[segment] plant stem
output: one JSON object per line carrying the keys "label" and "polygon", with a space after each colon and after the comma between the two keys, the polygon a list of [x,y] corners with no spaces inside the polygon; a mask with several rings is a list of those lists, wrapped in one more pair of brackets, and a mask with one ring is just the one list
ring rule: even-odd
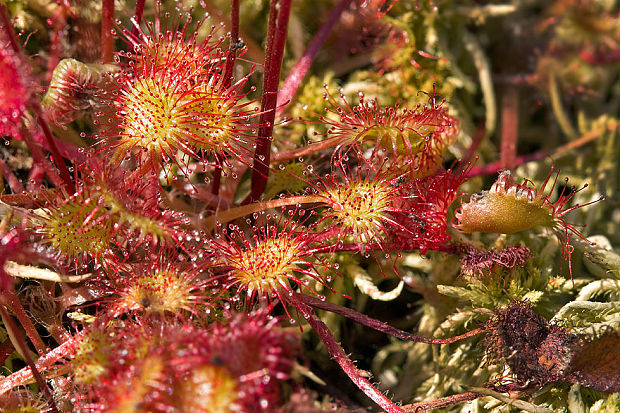
{"label": "plant stem", "polygon": [[502,98],[501,136],[500,159],[502,169],[510,170],[514,169],[515,165],[518,134],[519,110],[519,95],[518,88],[513,85],[507,85]]}
{"label": "plant stem", "polygon": [[53,157],[56,166],[60,172],[61,177],[67,187],[66,189],[71,193],[75,193],[75,187],[62,157],[54,140],[52,133],[47,122],[44,117],[40,104],[36,100],[33,104],[33,108],[36,114],[39,125],[43,131]]}
{"label": "plant stem", "polygon": [[[63,186],[62,181],[67,185],[67,189],[74,193],[74,187],[67,168],[61,156],[55,143],[50,129],[42,114],[41,106],[36,99],[30,99],[30,104],[36,115],[39,124],[42,129],[55,161],[56,165],[60,172],[62,179],[55,182],[55,171],[45,168],[51,180],[58,186]],[[0,3],[0,16],[1,24],[4,29],[6,37],[16,56],[22,56],[21,49],[14,34],[11,23],[4,5]],[[41,161],[45,163],[45,159],[40,149],[34,143],[31,138],[29,143],[24,135],[24,140],[27,144],[34,158],[39,157]],[[33,150],[39,153],[34,154]],[[25,135],[29,136],[27,132]]]}
{"label": "plant stem", "polygon": [[332,147],[337,145],[343,141],[343,138],[340,136],[334,136],[309,145],[304,147],[282,152],[276,153],[272,155],[271,163],[280,162],[284,162],[300,157],[312,154],[324,149]]}
{"label": "plant stem", "polygon": [[491,389],[479,387],[460,386],[467,390],[471,390],[471,392],[479,394],[482,396],[489,396],[494,398],[504,403],[509,406],[529,412],[538,413],[553,413],[553,410],[548,409],[540,407],[531,403],[526,402],[518,399],[509,397]]}
{"label": "plant stem", "polygon": [[114,25],[114,0],[102,0],[101,30],[101,44],[102,52],[101,59],[103,64],[112,62],[114,51],[114,37],[112,33]]}
{"label": "plant stem", "polygon": [[570,120],[563,107],[559,88],[556,77],[553,71],[551,71],[549,77],[549,92],[551,100],[552,110],[562,131],[570,139],[577,137],[577,133],[573,127]]}
{"label": "plant stem", "polygon": [[362,376],[357,368],[337,341],[327,326],[320,320],[309,306],[303,302],[292,299],[288,296],[288,292],[282,291],[281,296],[286,298],[303,316],[317,333],[331,355],[353,382],[371,399],[376,403],[385,411],[389,413],[403,413],[402,409],[389,399],[366,379]]}
{"label": "plant stem", "polygon": [[28,148],[30,151],[32,156],[35,163],[41,165],[52,182],[55,185],[60,188],[65,187],[65,183],[60,176],[56,170],[46,158],[41,149],[34,141],[30,135],[29,131],[25,130],[25,128],[22,128],[23,133],[21,135]]}
{"label": "plant stem", "polygon": [[58,2],[58,6],[52,18],[47,20],[49,21],[51,26],[50,41],[49,52],[47,60],[47,72],[46,81],[49,82],[52,78],[53,72],[60,61],[63,51],[63,45],[66,41],[65,37],[67,32],[66,28],[67,24],[67,19],[69,12],[69,8],[66,3]]}
{"label": "plant stem", "polygon": [[485,133],[486,129],[484,124],[480,124],[477,129],[473,137],[473,140],[466,153],[463,157],[461,163],[465,165],[469,164],[472,160],[480,144],[485,137]]}
{"label": "plant stem", "polygon": [[214,229],[216,225],[216,222],[223,225],[224,224],[247,215],[269,209],[285,206],[312,203],[320,203],[325,201],[324,197],[317,196],[304,195],[286,198],[276,199],[263,202],[244,205],[221,212],[217,212],[213,215],[207,218],[204,222],[204,227],[210,231]]}
{"label": "plant stem", "polygon": [[[554,150],[545,150],[522,156],[517,156],[515,159],[515,167],[529,162],[542,160],[548,157],[554,156],[558,157],[563,156],[566,152],[579,147],[587,143],[600,137],[606,129],[603,128],[596,128],[577,139],[557,148]],[[484,165],[484,166],[472,168],[467,175],[468,178],[483,175],[487,175],[497,173],[502,167],[501,161],[497,161]],[[608,130],[614,129],[617,125],[609,125]]]}
{"label": "plant stem", "polygon": [[319,29],[309,44],[306,50],[290,72],[278,94],[278,101],[281,102],[281,106],[277,108],[276,116],[279,117],[291,101],[294,95],[310,67],[314,59],[327,38],[333,27],[339,20],[341,15],[349,6],[353,0],[341,0],[339,4],[333,9],[326,20]]}
{"label": "plant stem", "polygon": [[484,329],[475,329],[464,334],[457,336],[444,339],[422,337],[400,330],[380,321],[367,316],[356,311],[339,305],[301,294],[294,293],[295,299],[313,307],[339,314],[367,327],[374,329],[407,341],[431,344],[447,344],[462,340],[484,332]]}
{"label": "plant stem", "polygon": [[[81,338],[81,334],[76,334],[71,340],[67,341],[39,358],[35,363],[35,369],[43,370],[55,363],[63,358],[67,358],[76,348]],[[13,388],[27,383],[34,375],[32,367],[26,367],[0,380],[0,396]]]}
{"label": "plant stem", "polygon": [[40,355],[44,354],[46,350],[46,346],[43,342],[36,329],[18,298],[12,290],[5,290],[3,293],[5,300],[4,300],[9,309],[14,312],[21,324],[30,340],[34,345]]}
{"label": "plant stem", "polygon": [[15,351],[15,349],[10,339],[8,337],[0,346],[0,364],[4,364],[5,360]]}
{"label": "plant stem", "polygon": [[469,401],[475,400],[485,396],[472,392],[467,392],[461,394],[453,395],[428,401],[415,403],[403,406],[403,410],[406,412],[419,413],[423,413],[432,410],[451,406]]}
{"label": "plant stem", "polygon": [[51,411],[57,413],[59,412],[55,404],[53,394],[38,370],[37,369],[30,353],[30,349],[25,344],[25,340],[17,326],[5,308],[6,301],[5,297],[0,297],[0,314],[7,330],[15,340],[13,344],[14,344],[30,368],[34,377],[47,400]]}
{"label": "plant stem", "polygon": [[277,101],[277,94],[283,57],[292,0],[271,0],[265,57],[265,68],[259,126],[251,178],[251,192],[243,202],[245,204],[258,200],[265,189],[269,172],[271,145]]}
{"label": "plant stem", "polygon": [[[230,87],[234,76],[233,71],[236,58],[237,43],[239,36],[239,0],[231,0],[231,27],[229,43],[230,43],[226,61],[223,84],[223,88],[226,89]],[[215,153],[216,161],[211,190],[211,194],[218,196],[221,183],[222,172],[222,168],[220,165],[220,155]]]}
{"label": "plant stem", "polygon": [[138,35],[138,29],[140,25],[142,20],[145,3],[145,0],[137,0],[136,2],[136,6],[134,16],[135,23],[133,26],[132,30],[132,34],[136,36]]}
{"label": "plant stem", "polygon": [[231,15],[230,42],[226,63],[224,79],[224,87],[227,88],[232,84],[234,63],[235,63],[237,50],[237,43],[239,39],[239,0],[231,0]]}
{"label": "plant stem", "polygon": [[24,192],[24,188],[20,181],[2,159],[0,159],[0,173],[5,180],[6,180],[14,194],[21,194]]}

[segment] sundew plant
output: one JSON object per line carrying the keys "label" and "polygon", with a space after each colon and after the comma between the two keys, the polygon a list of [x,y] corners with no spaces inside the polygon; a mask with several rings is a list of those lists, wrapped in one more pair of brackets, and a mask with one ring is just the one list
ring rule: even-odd
{"label": "sundew plant", "polygon": [[271,412],[294,413],[383,411],[390,412],[620,412],[620,142],[620,12],[617,0],[543,0],[491,2],[438,0],[148,0],[0,0],[0,314],[0,412]]}

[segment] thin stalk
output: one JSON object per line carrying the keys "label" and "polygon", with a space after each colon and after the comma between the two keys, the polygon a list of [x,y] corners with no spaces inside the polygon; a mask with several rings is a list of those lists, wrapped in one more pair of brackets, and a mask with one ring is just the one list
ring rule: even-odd
{"label": "thin stalk", "polygon": [[[50,150],[54,158],[56,165],[60,172],[62,179],[55,182],[55,171],[51,171],[47,168],[48,175],[55,185],[63,187],[62,180],[70,191],[74,192],[73,184],[67,168],[57,147],[50,129],[42,114],[41,106],[36,99],[30,99],[30,104],[37,117],[39,125],[42,129]],[[0,24],[4,29],[6,37],[16,56],[22,56],[21,49],[13,31],[11,23],[4,5],[0,4]],[[39,157],[44,160],[41,150],[34,144],[32,139],[28,143],[26,136],[23,137],[27,144],[36,161],[37,154],[32,151],[38,151]]]}
{"label": "thin stalk", "polygon": [[4,28],[6,40],[8,40],[9,44],[15,53],[19,53],[20,47],[15,36],[13,32],[12,24],[10,20],[6,9],[4,3],[0,3],[0,16],[2,27]]}
{"label": "thin stalk", "polygon": [[312,203],[318,203],[326,201],[323,197],[317,196],[304,195],[286,198],[276,199],[258,203],[247,204],[221,212],[217,212],[213,215],[207,218],[204,222],[204,227],[210,231],[214,229],[217,223],[222,224],[222,225],[234,220],[248,215],[253,213],[284,206]]}
{"label": "thin stalk", "polygon": [[[585,134],[579,138],[553,150],[545,150],[522,156],[517,156],[515,159],[515,167],[533,161],[539,161],[552,156],[559,157],[564,155],[569,151],[577,148],[587,143],[600,137],[606,129],[602,128],[597,128]],[[483,175],[487,175],[496,173],[503,168],[500,160],[484,165],[484,166],[472,168],[467,175],[468,178]],[[616,125],[610,125],[608,129],[610,130],[616,127]]]}
{"label": "thin stalk", "polygon": [[551,101],[552,110],[561,129],[564,134],[571,139],[576,137],[577,133],[563,107],[558,83],[553,71],[551,71],[549,78],[549,90]]}
{"label": "thin stalk", "polygon": [[[81,337],[79,334],[57,347],[38,359],[35,363],[35,370],[44,370],[60,360],[67,357],[73,353],[79,342]],[[0,380],[0,396],[13,388],[23,385],[29,381],[34,375],[32,367],[26,367]]]}
{"label": "thin stalk", "polygon": [[0,346],[0,364],[4,364],[6,360],[15,350],[14,346],[9,338],[7,338]]}
{"label": "thin stalk", "polygon": [[62,157],[54,140],[50,127],[45,119],[40,105],[38,101],[34,101],[32,106],[37,116],[37,120],[43,132],[53,157],[54,162],[60,173],[60,175],[64,182],[67,188],[66,189],[71,193],[75,193],[75,187],[68,170],[64,162],[64,158]]}
{"label": "thin stalk", "polygon": [[134,16],[135,23],[132,29],[132,34],[137,36],[138,34],[138,29],[140,25],[142,20],[145,3],[145,0],[137,0],[136,2],[136,6]]}
{"label": "thin stalk", "polygon": [[428,401],[415,403],[403,406],[403,411],[414,413],[422,413],[430,411],[433,409],[437,409],[451,406],[484,397],[483,395],[472,392],[467,392],[461,394],[453,395]]}
{"label": "thin stalk", "polygon": [[112,33],[114,25],[114,0],[102,0],[101,30],[101,59],[103,64],[112,62],[114,51],[114,37]]}
{"label": "thin stalk", "polygon": [[24,188],[20,181],[2,159],[0,159],[0,173],[7,182],[11,189],[14,194],[20,194],[24,192]]}
{"label": "thin stalk", "polygon": [[62,2],[58,2],[58,6],[52,18],[47,20],[51,22],[50,45],[47,60],[47,74],[46,79],[48,83],[52,79],[53,71],[61,60],[63,49],[63,45],[66,41],[65,37],[67,32],[66,28],[69,9],[68,5]]}
{"label": "thin stalk", "polygon": [[44,354],[47,348],[25,310],[19,299],[12,290],[5,290],[3,293],[5,297],[5,303],[10,310],[14,312],[30,340],[34,345],[40,355]]}
{"label": "thin stalk", "polygon": [[[225,71],[223,83],[223,88],[229,88],[232,83],[234,76],[234,70],[233,72],[237,51],[237,44],[239,37],[239,0],[231,0],[231,24],[230,37],[229,41],[230,43],[226,61]],[[219,195],[219,191],[221,183],[222,171],[218,154],[216,154],[216,164],[212,184],[211,193],[216,196]]]}
{"label": "thin stalk", "polygon": [[278,94],[277,100],[282,103],[277,109],[276,116],[279,117],[291,101],[293,97],[315,58],[335,24],[339,21],[341,15],[351,4],[353,0],[341,0],[339,4],[333,9],[326,20],[319,29],[309,44],[304,53],[295,65],[286,79]]}
{"label": "thin stalk", "polygon": [[66,184],[58,173],[58,172],[46,158],[41,149],[34,141],[30,135],[28,131],[23,128],[22,127],[23,133],[21,134],[23,139],[30,151],[32,156],[35,163],[41,165],[44,169],[46,173],[54,185],[60,188],[66,185]]}
{"label": "thin stalk", "polygon": [[474,393],[480,394],[482,396],[489,396],[494,398],[504,403],[509,406],[522,410],[529,412],[536,413],[553,413],[553,410],[548,409],[514,398],[509,397],[505,395],[494,390],[480,387],[471,387],[461,385],[465,390],[469,390]]}
{"label": "thin stalk", "polygon": [[25,340],[16,324],[5,308],[6,300],[3,296],[0,305],[0,314],[7,330],[15,340],[13,344],[14,344],[30,368],[35,379],[45,397],[52,412],[59,413],[54,400],[53,394],[40,373],[37,369],[34,361],[30,353],[30,349],[25,344]]}
{"label": "thin stalk", "polygon": [[355,365],[335,338],[329,329],[316,315],[310,306],[304,303],[288,297],[288,292],[283,291],[281,295],[287,299],[303,316],[317,333],[322,341],[326,346],[333,359],[339,364],[342,369],[357,386],[361,390],[372,400],[376,403],[385,411],[389,413],[403,413],[402,409],[388,398],[365,378],[361,374]]}
{"label": "thin stalk", "polygon": [[242,204],[247,204],[259,199],[265,188],[268,179],[271,150],[271,144],[277,104],[277,95],[289,20],[292,0],[271,0],[265,57],[265,68],[259,126],[256,147],[253,164],[251,182],[251,192]]}
{"label": "thin stalk", "polygon": [[45,173],[44,169],[40,165],[36,164],[38,165],[33,165],[28,178],[28,183],[26,189],[29,193],[39,189],[42,183],[43,177]]}
{"label": "thin stalk", "polygon": [[219,166],[216,166],[214,171],[212,185],[211,189],[211,193],[212,195],[217,197],[219,195],[219,191],[221,183],[222,172],[222,168],[218,165]]}
{"label": "thin stalk", "polygon": [[231,18],[230,39],[230,43],[226,63],[224,81],[224,87],[227,88],[232,84],[234,63],[235,63],[237,51],[237,43],[239,39],[239,0],[231,0]]}
{"label": "thin stalk", "polygon": [[[243,28],[239,27],[239,35],[243,40],[246,51],[245,57],[254,62],[265,62],[265,54],[262,47],[261,47],[246,33],[244,33]],[[205,10],[216,23],[223,24],[225,27],[232,28],[232,23],[224,13],[212,1],[202,2]],[[257,67],[257,71],[262,71],[262,67]]]}
{"label": "thin stalk", "polygon": [[422,337],[400,330],[385,323],[367,316],[356,311],[339,305],[301,294],[294,293],[295,299],[313,307],[317,308],[341,315],[367,327],[380,331],[406,341],[416,342],[430,344],[448,344],[462,340],[484,332],[484,330],[480,328],[472,330],[464,334],[457,336],[443,339]]}
{"label": "thin stalk", "polygon": [[339,144],[345,140],[340,136],[333,136],[335,137],[328,138],[318,142],[313,143],[307,146],[287,151],[275,153],[271,159],[271,163],[282,162],[286,162],[293,159],[300,157],[306,156],[317,152],[321,150],[335,146]]}
{"label": "thin stalk", "polygon": [[509,84],[505,89],[502,99],[501,136],[500,159],[502,169],[511,170],[515,168],[515,164],[517,147],[518,132],[519,112],[519,92],[517,87]]}

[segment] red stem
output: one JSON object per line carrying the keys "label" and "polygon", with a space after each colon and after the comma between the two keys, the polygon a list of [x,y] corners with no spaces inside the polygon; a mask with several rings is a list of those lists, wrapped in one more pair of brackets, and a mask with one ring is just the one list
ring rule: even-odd
{"label": "red stem", "polygon": [[371,399],[387,412],[392,413],[403,413],[403,410],[388,398],[365,378],[360,373],[354,364],[328,328],[315,314],[311,307],[302,302],[292,299],[288,296],[288,292],[284,291],[280,295],[286,298],[302,315],[308,322],[312,328],[316,331],[320,338],[326,346],[330,354],[354,383]]}
{"label": "red stem", "polygon": [[339,305],[301,294],[294,293],[295,299],[316,308],[332,312],[348,318],[358,323],[378,331],[386,333],[403,340],[431,344],[449,344],[484,332],[484,329],[475,329],[459,336],[443,339],[422,337],[400,330],[380,321],[367,316],[356,311]]}
{"label": "red stem", "polygon": [[224,82],[224,87],[227,88],[232,84],[234,63],[235,63],[237,50],[237,43],[239,39],[239,0],[231,0],[231,19],[230,42],[225,71]]}
{"label": "red stem", "polygon": [[251,185],[251,192],[243,202],[245,204],[258,200],[265,189],[269,172],[270,157],[272,136],[277,104],[277,94],[289,20],[292,0],[272,0],[270,5],[269,26],[267,35],[264,67],[265,67],[262,98],[256,149],[254,156]]}
{"label": "red stem", "polygon": [[462,160],[462,164],[465,165],[469,164],[472,160],[480,144],[484,138],[486,130],[483,122],[478,127],[473,137],[472,142]]}
{"label": "red stem", "polygon": [[58,3],[58,8],[53,17],[49,19],[52,30],[50,37],[50,42],[49,53],[47,61],[47,81],[49,82],[51,79],[55,68],[61,60],[64,39],[66,31],[67,17],[69,10],[66,4],[62,3]]}
{"label": "red stem", "polygon": [[6,39],[15,53],[19,53],[20,47],[15,36],[12,28],[12,24],[10,20],[6,9],[4,3],[0,3],[0,16],[2,25],[4,29],[6,35]]}
{"label": "red stem", "polygon": [[2,297],[3,303],[0,303],[0,313],[6,324],[5,326],[8,332],[10,332],[15,340],[15,344],[31,370],[33,375],[41,390],[46,398],[51,411],[57,413],[59,412],[55,404],[53,394],[38,370],[37,369],[30,353],[30,349],[25,344],[25,340],[13,319],[12,318],[5,309],[4,304],[5,299]]}
{"label": "red stem", "polygon": [[101,30],[102,63],[108,63],[113,60],[114,48],[114,37],[112,33],[112,30],[114,26],[114,0],[102,0]]}
{"label": "red stem", "polygon": [[[605,129],[595,129],[568,143],[553,150],[544,150],[523,156],[517,156],[515,159],[515,167],[529,162],[542,160],[553,155],[558,156],[562,155],[571,150],[579,147],[601,136]],[[496,173],[502,169],[501,161],[495,161],[483,166],[472,168],[467,175],[468,178],[483,175],[488,175]],[[615,127],[610,124],[609,129],[611,130]]]}
{"label": "red stem", "polygon": [[6,303],[10,310],[14,312],[30,340],[34,345],[40,355],[44,354],[47,348],[25,310],[19,299],[11,289],[5,290],[3,294],[6,296]]}
{"label": "red stem", "polygon": [[[234,75],[233,70],[237,52],[237,44],[239,37],[239,0],[231,0],[231,20],[230,43],[225,68],[223,86],[225,89],[230,87],[232,83]],[[218,159],[215,167],[212,185],[211,192],[215,196],[219,195],[219,191],[221,183],[222,169],[220,165],[219,159]],[[220,158],[219,157],[216,153],[216,158]]]}
{"label": "red stem", "polygon": [[42,183],[42,180],[45,172],[41,165],[35,164],[32,168],[29,175],[28,179],[27,190],[29,192],[33,192],[36,190],[38,190]]}
{"label": "red stem", "polygon": [[[67,168],[59,152],[50,129],[42,114],[41,106],[36,99],[31,99],[30,102],[33,110],[37,116],[39,125],[42,129],[57,167],[59,170],[63,181],[54,182],[57,186],[62,186],[63,182],[71,192],[74,192],[74,187]],[[22,56],[21,49],[13,31],[11,23],[4,5],[0,3],[0,16],[1,22],[10,45],[16,56]],[[39,155],[40,160],[45,162],[45,158],[39,148],[35,145],[30,138],[30,144],[25,136],[24,138],[32,154],[34,159]],[[51,171],[46,167],[49,176],[52,181],[55,179],[55,171]],[[33,153],[38,151],[38,154]]]}
{"label": "red stem", "polygon": [[133,26],[132,30],[132,34],[136,35],[137,37],[138,33],[138,28],[140,25],[142,20],[145,3],[145,0],[137,0],[136,3],[134,18],[136,24]]}
{"label": "red stem", "polygon": [[32,156],[35,163],[41,165],[52,182],[55,185],[60,188],[64,186],[65,183],[60,176],[57,171],[49,162],[46,158],[41,149],[34,141],[30,135],[29,131],[23,130],[23,133],[21,135],[23,139],[30,151]]}
{"label": "red stem", "polygon": [[339,4],[333,9],[326,20],[319,29],[309,44],[306,50],[290,72],[278,94],[277,100],[282,103],[277,109],[276,116],[280,117],[286,107],[288,106],[315,58],[335,24],[339,21],[341,15],[349,6],[353,0],[341,0]]}
{"label": "red stem", "polygon": [[15,350],[14,346],[9,338],[7,338],[0,346],[0,364],[4,364],[6,360]]}
{"label": "red stem", "polygon": [[0,174],[5,178],[11,189],[14,194],[20,194],[24,192],[24,188],[20,181],[2,159],[0,159]]}
{"label": "red stem", "polygon": [[502,122],[500,156],[501,169],[513,170],[515,166],[518,134],[519,108],[519,97],[518,88],[513,85],[508,85],[505,90],[502,100]]}
{"label": "red stem", "polygon": [[[75,335],[69,340],[39,358],[35,363],[35,369],[44,370],[60,360],[69,357],[69,355],[73,353],[80,341],[81,337],[80,335]],[[33,371],[30,366],[22,369],[1,380],[0,381],[0,396],[13,388],[27,383],[33,375]]]}
{"label": "red stem", "polygon": [[41,107],[38,101],[34,101],[32,105],[37,117],[39,125],[43,131],[45,137],[53,157],[53,161],[60,172],[60,175],[69,192],[73,194],[76,190],[68,170],[60,153],[48,124],[44,117]]}

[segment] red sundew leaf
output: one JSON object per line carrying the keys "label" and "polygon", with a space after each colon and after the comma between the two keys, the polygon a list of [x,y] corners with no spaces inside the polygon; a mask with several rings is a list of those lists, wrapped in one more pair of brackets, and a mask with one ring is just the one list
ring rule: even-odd
{"label": "red sundew leaf", "polygon": [[599,337],[592,340],[585,340],[579,344],[570,361],[569,374],[570,378],[586,387],[599,391],[611,393],[620,392],[620,331],[608,331]]}
{"label": "red sundew leaf", "polygon": [[[488,191],[470,196],[469,201],[462,203],[455,213],[454,226],[457,230],[466,233],[477,232],[511,234],[539,227],[546,227],[552,229],[556,234],[561,247],[561,253],[569,265],[569,270],[572,278],[571,255],[574,248],[569,241],[569,232],[590,243],[579,231],[576,225],[569,223],[564,219],[565,215],[574,210],[599,202],[602,198],[582,204],[568,205],[575,195],[586,188],[587,184],[579,188],[572,188],[567,191],[562,191],[558,198],[552,202],[551,198],[558,182],[559,170],[552,168],[546,178],[540,186],[536,187],[530,180],[526,179],[521,183],[517,183],[508,171],[501,172],[497,180]],[[551,188],[547,190],[548,183],[551,183]],[[564,180],[568,184],[568,177]]]}
{"label": "red sundew leaf", "polygon": [[31,93],[27,74],[28,70],[19,57],[10,48],[3,38],[0,38],[0,135],[19,136],[19,120],[25,112]]}

